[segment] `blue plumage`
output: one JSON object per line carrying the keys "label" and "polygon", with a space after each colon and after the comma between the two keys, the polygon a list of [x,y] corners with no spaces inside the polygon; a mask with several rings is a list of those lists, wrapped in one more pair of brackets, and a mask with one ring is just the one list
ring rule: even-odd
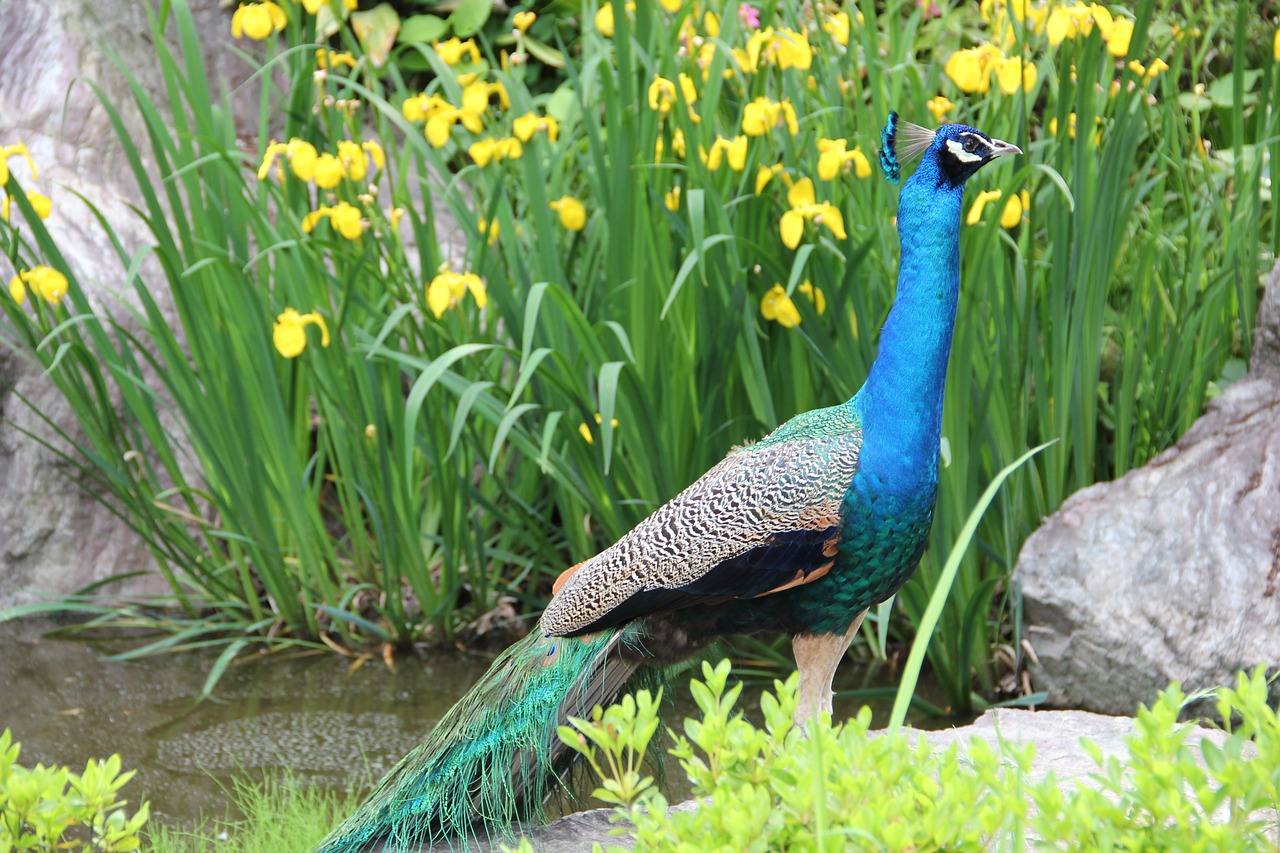
{"label": "blue plumage", "polygon": [[739,448],[608,549],[562,574],[536,633],[507,650],[481,682],[446,716],[424,744],[400,762],[365,804],[321,845],[319,853],[355,853],[379,838],[392,850],[412,849],[421,842],[457,839],[539,816],[544,796],[556,789],[570,755],[553,738],[567,715],[586,716],[594,704],[613,701],[637,672],[654,671],[696,653],[720,635],[773,629],[791,634],[801,685],[797,722],[830,708],[831,678],[866,610],[896,592],[914,569],[926,544],[936,494],[944,386],[959,292],[959,230],[964,182],[987,162],[1020,150],[968,126],[949,124],[932,133],[891,115],[881,136],[880,162],[887,178],[897,184],[903,163],[919,152],[924,159],[901,189],[897,220],[902,249],[896,300],[881,334],[878,356],[863,387],[847,403],[798,415],[755,444]]}
{"label": "blue plumage", "polygon": [[885,177],[895,186],[900,183],[901,169],[896,150],[896,139],[898,120],[898,115],[895,111],[891,111],[881,132],[881,144],[877,151],[880,164]]}

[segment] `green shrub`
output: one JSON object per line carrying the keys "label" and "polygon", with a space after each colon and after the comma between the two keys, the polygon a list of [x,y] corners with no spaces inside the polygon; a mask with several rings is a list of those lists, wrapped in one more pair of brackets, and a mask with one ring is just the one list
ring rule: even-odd
{"label": "green shrub", "polygon": [[126,810],[127,801],[118,798],[118,792],[134,775],[136,771],[121,772],[121,759],[117,754],[102,762],[90,759],[82,773],[77,774],[64,767],[46,767],[40,763],[30,769],[18,764],[20,744],[13,742],[10,731],[6,728],[0,735],[0,853],[23,851],[46,853],[62,850],[77,850],[125,853],[139,849],[140,835],[149,815],[149,805],[145,801],[132,816]]}
{"label": "green shrub", "polygon": [[728,686],[729,662],[715,666],[703,663],[703,680],[690,683],[701,718],[686,719],[669,752],[688,776],[698,808],[674,811],[641,770],[640,761],[657,726],[657,701],[645,692],[561,730],[562,741],[585,755],[604,783],[594,794],[634,826],[637,849],[669,851],[828,850],[1086,850],[1273,851],[1280,818],[1280,721],[1267,703],[1267,681],[1262,671],[1239,676],[1236,688],[1218,691],[1218,710],[1228,722],[1224,743],[1187,744],[1195,726],[1178,722],[1186,698],[1175,683],[1151,707],[1139,710],[1137,732],[1127,738],[1128,756],[1106,759],[1086,736],[1080,744],[1098,763],[1098,772],[1069,786],[1051,775],[1037,784],[1027,780],[1035,745],[990,744],[981,737],[934,752],[923,737],[903,731],[869,733],[869,710],[839,726],[821,718],[802,732],[792,726],[798,680],[795,675],[760,696],[764,727],[755,726],[734,709],[743,685]]}

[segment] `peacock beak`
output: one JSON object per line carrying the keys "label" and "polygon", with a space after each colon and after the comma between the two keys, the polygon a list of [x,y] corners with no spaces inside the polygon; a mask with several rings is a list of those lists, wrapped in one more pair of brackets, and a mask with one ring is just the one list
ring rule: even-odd
{"label": "peacock beak", "polygon": [[991,139],[991,145],[992,145],[988,160],[1002,156],[1012,154],[1023,154],[1022,149],[1013,144],[996,139]]}

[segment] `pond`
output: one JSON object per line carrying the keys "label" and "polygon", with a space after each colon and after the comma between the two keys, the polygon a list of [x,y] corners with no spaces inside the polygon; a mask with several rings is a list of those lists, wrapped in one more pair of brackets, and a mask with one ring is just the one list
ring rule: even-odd
{"label": "pond", "polygon": [[[489,657],[450,650],[398,657],[394,672],[375,659],[352,671],[349,660],[330,653],[302,656],[278,655],[228,668],[210,701],[196,701],[214,657],[191,653],[120,662],[102,660],[102,654],[129,646],[47,638],[50,622],[28,620],[0,624],[0,730],[7,726],[22,745],[22,765],[61,763],[79,771],[88,759],[120,753],[124,768],[138,771],[122,793],[133,809],[143,799],[151,801],[153,822],[189,828],[203,815],[221,817],[227,813],[228,791],[234,779],[260,780],[265,773],[287,768],[305,782],[341,790],[364,787],[386,771],[419,740],[488,667]],[[837,687],[844,689],[886,685],[888,676],[844,662]],[[686,686],[677,687],[668,725],[695,711]],[[872,704],[879,723],[887,718],[888,701]],[[837,702],[837,715],[855,713],[854,702]],[[747,697],[758,695],[759,687],[747,687]],[[686,672],[675,681],[682,686],[691,673]],[[752,699],[739,703],[748,709],[757,703]]]}

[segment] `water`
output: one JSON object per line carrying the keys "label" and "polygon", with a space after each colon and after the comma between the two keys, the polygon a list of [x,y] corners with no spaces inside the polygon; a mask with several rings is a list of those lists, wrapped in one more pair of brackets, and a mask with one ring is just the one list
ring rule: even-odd
{"label": "water", "polygon": [[[375,660],[351,673],[349,660],[330,653],[302,657],[278,655],[230,668],[219,683],[214,701],[196,702],[213,659],[209,655],[177,654],[126,662],[103,661],[103,645],[43,638],[50,625],[41,621],[0,624],[0,730],[7,726],[22,745],[21,764],[62,763],[81,771],[87,759],[120,753],[124,767],[139,771],[122,793],[133,805],[148,798],[156,821],[171,825],[192,825],[201,814],[223,816],[232,778],[261,778],[264,771],[288,767],[304,781],[344,790],[378,777],[411,749],[489,664],[486,658],[442,652],[422,659],[401,656],[394,673]],[[128,648],[113,642],[106,651]]]}
{"label": "water", "polygon": [[[127,645],[43,638],[52,625],[41,620],[0,623],[0,730],[7,726],[22,745],[21,764],[60,763],[80,771],[87,760],[120,753],[124,769],[137,769],[137,776],[121,791],[133,808],[143,799],[151,801],[153,822],[190,828],[202,815],[220,817],[227,813],[228,791],[234,779],[261,779],[264,773],[286,768],[305,782],[339,790],[362,789],[407,753],[488,667],[488,657],[449,651],[398,657],[394,673],[377,660],[351,671],[350,660],[331,653],[302,656],[274,655],[229,668],[217,686],[215,700],[197,701],[214,656],[186,653],[126,662],[102,661],[102,654],[132,647]],[[859,669],[846,660],[838,677],[837,690],[883,686],[891,679],[888,672]],[[685,687],[691,671],[676,679],[674,712],[666,714],[670,724],[696,712]],[[748,687],[740,704],[750,714],[761,688],[759,683]],[[886,721],[889,702],[872,703],[878,725]],[[855,703],[836,701],[836,716],[855,714]],[[668,794],[674,799],[682,795],[677,787]]]}

